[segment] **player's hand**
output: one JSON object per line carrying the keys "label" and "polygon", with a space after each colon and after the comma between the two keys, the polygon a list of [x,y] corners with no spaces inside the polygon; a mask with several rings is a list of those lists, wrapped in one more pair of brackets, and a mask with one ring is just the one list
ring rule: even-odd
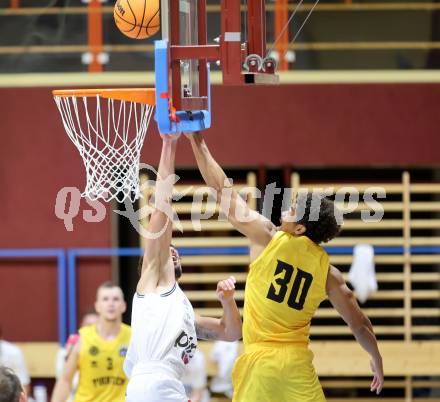
{"label": "player's hand", "polygon": [[162,134],[161,132],[160,135],[164,142],[172,142],[176,141],[180,138],[181,134],[179,131],[178,133]]}
{"label": "player's hand", "polygon": [[382,359],[379,355],[377,358],[373,358],[370,363],[372,371],[374,375],[374,377],[370,388],[371,392],[376,392],[376,395],[380,393],[383,387],[384,381],[383,366]]}
{"label": "player's hand", "polygon": [[235,285],[236,281],[235,277],[231,276],[228,279],[218,282],[216,291],[218,299],[222,302],[232,300],[235,292]]}

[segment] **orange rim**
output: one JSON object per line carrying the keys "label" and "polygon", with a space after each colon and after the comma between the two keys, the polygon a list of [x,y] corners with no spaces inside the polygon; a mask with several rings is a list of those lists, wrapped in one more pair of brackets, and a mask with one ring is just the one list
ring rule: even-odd
{"label": "orange rim", "polygon": [[90,97],[99,96],[103,98],[120,100],[146,104],[155,105],[155,88],[120,88],[118,89],[85,89],[63,90],[53,90],[52,92],[53,96],[62,97]]}

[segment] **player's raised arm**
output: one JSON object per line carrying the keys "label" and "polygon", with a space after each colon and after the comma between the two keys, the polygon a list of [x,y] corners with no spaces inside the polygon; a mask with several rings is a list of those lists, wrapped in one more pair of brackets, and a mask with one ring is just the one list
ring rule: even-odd
{"label": "player's raised arm", "polygon": [[61,376],[57,380],[52,395],[51,402],[65,402],[68,400],[72,387],[72,381],[75,374],[78,368],[79,355],[80,349],[80,345],[81,341],[79,340],[75,345],[72,350],[67,359],[65,364]]}
{"label": "player's raised arm", "polygon": [[352,291],[348,288],[340,271],[334,267],[330,265],[327,282],[327,293],[330,301],[334,307],[339,313],[350,328],[358,343],[368,352],[371,357],[371,366],[374,376],[371,386],[371,391],[379,394],[383,388],[384,379],[382,359],[372,325],[367,316],[362,312]]}
{"label": "player's raised arm", "polygon": [[217,203],[221,200],[223,189],[230,188],[231,192],[230,202],[224,203],[229,206],[228,211],[223,211],[227,216],[230,223],[239,231],[251,240],[251,242],[265,247],[271,239],[275,227],[270,221],[257,212],[249,208],[246,203],[232,187],[232,184],[220,166],[212,156],[207,146],[201,133],[187,134],[190,141],[199,169],[207,185],[216,191],[217,195]]}
{"label": "player's raised arm", "polygon": [[[156,183],[155,194],[155,208],[150,218],[148,226],[148,235],[145,241],[145,248],[142,266],[141,280],[138,286],[143,289],[138,289],[140,293],[147,292],[154,292],[158,284],[161,273],[161,269],[166,263],[170,256],[170,248],[172,233],[172,193],[174,181],[175,163],[175,155],[177,146],[177,142],[179,135],[161,135],[163,142]],[[174,281],[174,275],[169,279]]]}
{"label": "player's raised arm", "polygon": [[208,317],[196,316],[196,331],[198,339],[212,340],[235,341],[242,337],[242,323],[239,311],[234,298],[236,280],[232,276],[227,279],[219,282],[216,291],[218,298],[222,305],[223,309],[223,315],[221,319]]}

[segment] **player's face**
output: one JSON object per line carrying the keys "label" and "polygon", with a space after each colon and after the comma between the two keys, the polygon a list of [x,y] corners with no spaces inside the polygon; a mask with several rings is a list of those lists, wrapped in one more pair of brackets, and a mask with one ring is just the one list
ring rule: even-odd
{"label": "player's face", "polygon": [[122,292],[119,287],[113,287],[111,288],[101,288],[98,292],[97,299],[95,305],[95,309],[99,316],[108,321],[116,321],[121,319],[122,315],[125,311],[126,307]]}
{"label": "player's face", "polygon": [[297,235],[302,235],[305,231],[305,227],[302,225],[297,223],[296,220],[296,210],[294,204],[290,209],[290,210],[282,212],[280,230]]}
{"label": "player's face", "polygon": [[281,226],[280,228],[283,230],[289,228],[294,224],[295,224],[296,217],[296,213],[295,208],[293,205],[289,210],[285,211],[282,212],[280,220]]}

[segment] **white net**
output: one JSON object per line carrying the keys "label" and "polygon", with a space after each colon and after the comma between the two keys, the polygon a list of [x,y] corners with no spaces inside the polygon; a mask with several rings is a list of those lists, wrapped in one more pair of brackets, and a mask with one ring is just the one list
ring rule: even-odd
{"label": "white net", "polygon": [[86,169],[87,181],[86,187],[82,195],[93,200],[100,199],[107,201],[115,199],[121,202],[128,198],[133,201],[139,197],[139,173],[140,151],[144,141],[154,106],[145,104],[113,99],[105,99],[97,96],[55,96],[54,98],[62,118],[63,124],[68,135],[79,151]]}

